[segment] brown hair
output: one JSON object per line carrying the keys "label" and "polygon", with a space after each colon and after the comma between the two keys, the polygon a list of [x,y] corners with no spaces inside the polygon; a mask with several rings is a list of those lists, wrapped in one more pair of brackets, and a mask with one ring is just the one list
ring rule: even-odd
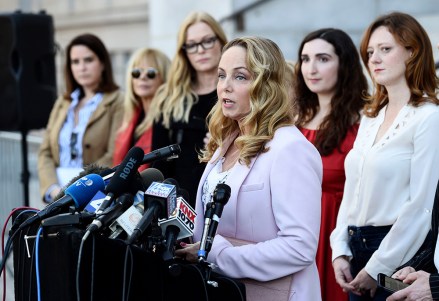
{"label": "brown hair", "polygon": [[329,155],[334,149],[339,148],[347,133],[353,124],[359,122],[361,117],[360,112],[365,103],[365,98],[368,88],[367,80],[364,74],[358,52],[351,38],[342,30],[331,28],[323,28],[310,33],[303,39],[298,51],[298,62],[296,65],[294,85],[295,85],[294,95],[298,113],[296,122],[298,126],[303,126],[314,118],[318,111],[319,105],[317,94],[312,92],[307,86],[301,71],[302,61],[301,57],[304,45],[308,42],[317,39],[322,39],[329,43],[334,47],[336,55],[339,57],[338,78],[335,88],[335,93],[331,100],[331,112],[325,117],[320,126],[314,143],[321,155]]}
{"label": "brown hair", "polygon": [[95,53],[104,67],[102,74],[101,80],[95,92],[113,92],[119,88],[115,82],[113,76],[112,66],[109,54],[103,42],[96,36],[92,34],[87,33],[75,37],[68,45],[66,51],[66,61],[64,73],[65,73],[66,89],[64,96],[64,98],[69,99],[72,92],[79,88],[82,95],[84,92],[82,86],[76,81],[71,70],[71,59],[70,54],[71,50],[74,46],[81,45],[85,46]]}
{"label": "brown hair", "polygon": [[[438,79],[436,73],[431,42],[426,32],[416,19],[407,14],[399,12],[394,12],[377,18],[367,29],[364,34],[361,42],[360,51],[363,62],[367,66],[369,58],[367,50],[370,38],[374,31],[381,26],[385,26],[393,36],[397,42],[407,49],[412,50],[412,55],[406,62],[406,70],[405,75],[408,86],[411,92],[409,103],[416,106],[428,101],[439,104],[439,101],[436,96],[436,90],[438,87]],[[388,96],[385,87],[375,82],[374,83],[374,95],[369,99],[372,101],[365,106],[365,115],[372,117],[376,117],[378,113],[388,102]]]}

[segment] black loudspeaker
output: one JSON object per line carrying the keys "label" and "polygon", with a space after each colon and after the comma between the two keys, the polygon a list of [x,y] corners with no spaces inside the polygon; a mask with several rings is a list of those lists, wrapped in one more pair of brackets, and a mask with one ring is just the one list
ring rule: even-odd
{"label": "black loudspeaker", "polygon": [[54,30],[52,17],[42,12],[38,14],[15,12],[8,14],[0,14],[0,125],[0,130],[9,131],[24,131],[43,128],[47,125],[49,115],[57,96],[56,82]]}

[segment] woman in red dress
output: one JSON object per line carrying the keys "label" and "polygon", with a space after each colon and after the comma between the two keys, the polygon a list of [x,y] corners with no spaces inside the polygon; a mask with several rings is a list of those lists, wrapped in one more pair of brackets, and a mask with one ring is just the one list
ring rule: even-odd
{"label": "woman in red dress", "polygon": [[305,37],[300,46],[298,53],[299,60],[296,65],[294,83],[294,100],[297,111],[297,125],[306,138],[314,144],[321,154],[323,163],[322,204],[322,212],[319,243],[316,259],[321,284],[322,300],[327,301],[339,301],[348,300],[348,296],[336,282],[331,261],[331,250],[329,238],[332,231],[335,227],[337,215],[342,198],[345,179],[344,164],[345,157],[352,147],[356,136],[361,115],[361,111],[368,88],[367,80],[363,72],[358,53],[350,37],[343,31],[331,28],[326,28],[312,32]]}

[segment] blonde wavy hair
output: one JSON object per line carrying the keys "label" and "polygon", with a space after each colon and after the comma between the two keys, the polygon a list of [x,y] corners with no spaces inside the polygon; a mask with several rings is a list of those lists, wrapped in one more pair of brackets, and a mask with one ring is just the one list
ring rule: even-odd
{"label": "blonde wavy hair", "polygon": [[[120,130],[123,131],[128,126],[138,108],[142,106],[140,98],[134,93],[131,72],[133,68],[141,63],[142,61],[147,60],[154,63],[152,67],[156,68],[163,84],[167,79],[170,66],[170,60],[162,51],[151,48],[140,48],[133,53],[128,63],[126,71],[125,81],[126,91],[124,101],[124,114],[122,126]],[[146,117],[136,128],[134,134],[136,139],[140,137],[148,127]]]}
{"label": "blonde wavy hair", "polygon": [[189,112],[198,99],[198,97],[192,89],[192,83],[196,78],[196,71],[192,66],[183,47],[185,45],[187,29],[192,25],[199,22],[205,22],[213,31],[222,47],[227,41],[226,36],[220,24],[210,15],[204,12],[194,12],[187,16],[180,27],[177,40],[177,52],[172,61],[170,69],[170,76],[166,84],[160,87],[156,93],[150,108],[150,112],[147,122],[150,124],[157,122],[163,117],[163,125],[169,129],[172,120],[188,122],[189,118]]}
{"label": "blonde wavy hair", "polygon": [[[292,112],[291,108],[292,104],[288,96],[286,81],[287,66],[283,54],[277,45],[269,39],[258,37],[241,37],[231,41],[224,46],[223,53],[232,47],[243,47],[246,51],[246,65],[252,76],[252,83],[250,89],[250,113],[242,121],[242,126],[247,132],[235,139],[235,144],[240,151],[239,162],[249,165],[252,158],[256,157],[259,153],[268,151],[266,144],[273,138],[275,131],[279,128],[293,124]],[[222,112],[222,103],[218,102],[212,109],[208,116],[208,126],[211,138],[199,156],[200,162],[207,162],[211,160],[216,149],[222,146],[225,139],[239,130],[237,121],[225,117]]]}

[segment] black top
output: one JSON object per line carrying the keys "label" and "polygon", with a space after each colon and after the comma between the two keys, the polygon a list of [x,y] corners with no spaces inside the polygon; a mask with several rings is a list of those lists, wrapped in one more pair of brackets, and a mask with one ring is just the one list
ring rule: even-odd
{"label": "black top", "polygon": [[195,201],[198,185],[206,164],[198,161],[198,151],[204,147],[203,139],[205,138],[207,131],[206,117],[217,101],[217,92],[215,90],[210,93],[205,95],[198,95],[199,99],[197,103],[192,106],[189,117],[189,123],[179,121],[177,122],[171,121],[170,130],[164,127],[161,121],[154,123],[153,128],[152,148],[153,150],[173,144],[179,144],[181,149],[181,153],[178,158],[170,161],[159,161],[154,163],[152,167],[159,169],[163,174],[165,178],[173,178],[178,181],[180,187],[188,191],[190,199],[185,200],[195,209]]}

